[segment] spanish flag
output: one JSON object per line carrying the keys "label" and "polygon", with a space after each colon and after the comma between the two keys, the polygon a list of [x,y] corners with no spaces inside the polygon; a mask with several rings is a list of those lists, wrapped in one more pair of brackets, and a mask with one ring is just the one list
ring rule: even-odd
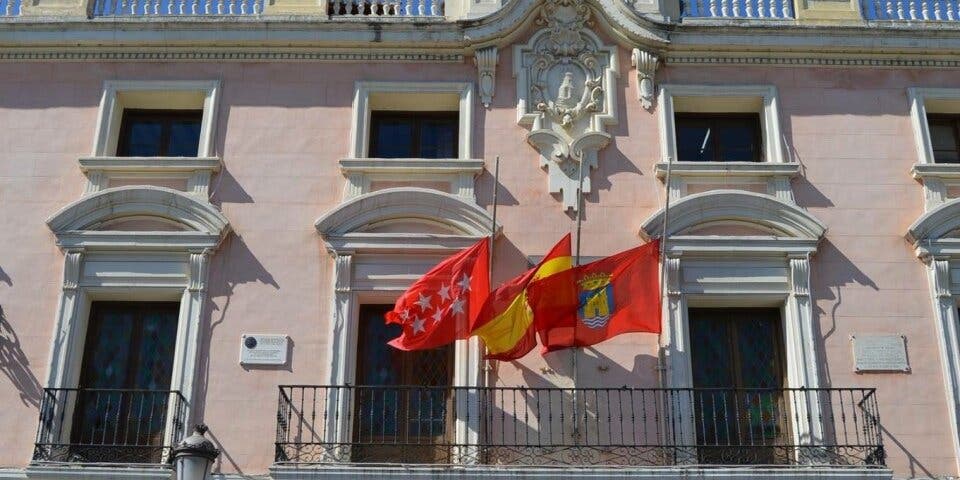
{"label": "spanish flag", "polygon": [[480,336],[484,341],[488,351],[487,358],[501,360],[513,360],[523,357],[536,346],[536,330],[533,324],[533,315],[528,305],[526,292],[527,286],[540,279],[571,268],[572,264],[570,234],[566,234],[549,252],[538,265],[494,290],[487,298],[474,324],[471,334]]}

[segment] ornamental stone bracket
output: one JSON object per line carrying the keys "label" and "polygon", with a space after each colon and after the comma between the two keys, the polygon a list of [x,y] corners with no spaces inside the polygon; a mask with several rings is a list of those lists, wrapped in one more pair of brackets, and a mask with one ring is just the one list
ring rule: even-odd
{"label": "ornamental stone bracket", "polygon": [[498,61],[498,51],[497,47],[493,46],[477,50],[474,58],[478,71],[478,83],[480,99],[485,108],[489,108],[495,91],[496,73],[496,68]]}
{"label": "ornamental stone bracket", "polygon": [[517,80],[518,108],[518,123],[531,128],[526,140],[540,152],[540,168],[545,168],[548,175],[548,192],[561,195],[564,209],[577,211],[578,206],[578,186],[582,162],[583,193],[591,193],[591,171],[598,167],[598,152],[608,144],[612,136],[605,132],[606,125],[616,124],[616,81],[618,74],[616,47],[606,45],[590,29],[592,11],[585,0],[545,0],[535,21],[540,27],[527,44],[514,47],[514,75]]}
{"label": "ornamental stone bracket", "polygon": [[642,107],[648,111],[652,109],[655,96],[655,74],[659,61],[658,57],[649,52],[637,48],[633,48],[631,56],[631,63],[636,68],[637,82],[637,95]]}

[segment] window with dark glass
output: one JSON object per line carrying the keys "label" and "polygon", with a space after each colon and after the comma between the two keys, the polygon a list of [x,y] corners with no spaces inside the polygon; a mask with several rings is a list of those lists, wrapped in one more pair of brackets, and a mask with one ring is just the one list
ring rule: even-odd
{"label": "window with dark glass", "polygon": [[[390,347],[387,342],[401,335],[401,325],[385,323],[385,314],[393,309],[393,305],[361,305],[359,316],[356,380],[357,390],[354,394],[354,447],[351,452],[353,462],[449,463],[450,453],[442,444],[451,444],[453,414],[451,393],[454,353],[452,345],[422,351],[403,351]],[[390,444],[407,444],[405,449]]]}
{"label": "window with dark glass", "polygon": [[935,163],[960,163],[960,115],[928,115],[928,124]]}
{"label": "window with dark glass", "polygon": [[762,162],[762,148],[760,120],[758,114],[727,114],[677,113],[675,118],[678,161],[693,162]]}
{"label": "window with dark glass", "polygon": [[126,109],[123,113],[119,135],[117,156],[145,157],[158,156],[183,157],[196,157],[198,152],[202,117],[202,110],[146,110]]}
{"label": "window with dark glass", "polygon": [[178,321],[179,302],[94,302],[91,307],[75,407],[71,441],[73,457],[93,462],[114,461],[156,463],[160,461],[168,411],[171,400],[170,386]]}
{"label": "window with dark glass", "polygon": [[787,443],[790,413],[783,393],[784,381],[784,352],[779,308],[725,308],[721,309],[691,308],[689,312],[689,328],[697,441],[701,463],[777,464],[787,462],[789,453],[774,447]]}
{"label": "window with dark glass", "polygon": [[410,112],[372,111],[371,116],[371,133],[368,155],[372,158],[458,158],[459,118],[458,112]]}

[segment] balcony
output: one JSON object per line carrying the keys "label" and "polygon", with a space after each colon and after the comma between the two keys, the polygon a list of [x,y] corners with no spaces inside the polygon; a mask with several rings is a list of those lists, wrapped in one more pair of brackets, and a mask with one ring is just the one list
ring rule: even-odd
{"label": "balcony", "polygon": [[93,0],[90,6],[92,16],[97,17],[144,16],[200,16],[223,15],[258,15],[263,12],[264,0]]}
{"label": "balcony", "polygon": [[327,0],[327,12],[330,17],[339,19],[358,18],[367,19],[374,18],[395,19],[408,18],[421,20],[427,18],[443,19],[444,11],[444,0]]}
{"label": "balcony", "polygon": [[34,463],[51,462],[62,463],[165,464],[173,445],[184,436],[185,399],[178,391],[167,391],[119,389],[46,388],[40,406],[40,420],[33,458]]}
{"label": "balcony", "polygon": [[21,12],[21,7],[22,3],[21,0],[0,0],[0,18],[7,17],[19,16]]}
{"label": "balcony", "polygon": [[789,0],[681,0],[680,6],[681,10],[681,18],[701,18],[712,19],[716,18],[731,19],[743,19],[782,20],[794,18],[793,1]]}
{"label": "balcony", "polygon": [[935,22],[940,21],[960,21],[960,2],[956,0],[861,0],[861,8],[864,18],[871,21],[918,21],[922,22],[929,21]]}
{"label": "balcony", "polygon": [[466,467],[499,466],[647,467],[721,465],[758,465],[881,468],[884,462],[875,390],[858,388],[798,389],[529,388],[319,386],[280,386],[275,464],[292,466],[378,463],[457,465]]}

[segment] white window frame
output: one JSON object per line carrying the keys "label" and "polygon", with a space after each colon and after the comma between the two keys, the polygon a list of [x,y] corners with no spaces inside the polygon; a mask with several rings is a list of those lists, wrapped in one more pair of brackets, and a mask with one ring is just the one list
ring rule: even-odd
{"label": "white window frame", "polygon": [[[184,182],[185,191],[205,201],[207,197],[211,176],[220,170],[220,158],[214,156],[214,145],[220,85],[218,80],[200,81],[155,81],[109,80],[104,82],[91,156],[79,158],[80,168],[88,179],[84,194],[88,195],[109,188],[112,179],[138,182],[148,184],[154,181],[171,180]],[[117,157],[116,152],[124,108],[154,108],[157,103],[164,105],[174,103],[175,109],[184,108],[194,99],[180,98],[172,102],[165,102],[179,95],[190,95],[203,100],[190,104],[189,109],[199,109],[203,111],[197,157]],[[138,95],[136,99],[124,98],[125,93]]]}
{"label": "white window frame", "polygon": [[957,310],[960,305],[960,240],[951,234],[960,228],[960,198],[955,198],[930,208],[909,227],[906,237],[914,247],[916,255],[926,265],[929,293],[934,314],[944,381],[952,443],[958,468],[960,468],[960,315]]}
{"label": "white window frame", "polygon": [[[424,273],[441,260],[489,235],[492,221],[487,212],[478,206],[455,195],[428,189],[401,187],[367,193],[346,201],[316,221],[315,225],[334,261],[331,280],[332,304],[328,328],[330,347],[328,351],[328,385],[354,385],[356,376],[359,306],[363,303],[391,303],[416,280],[415,276],[374,279],[360,279],[354,270],[361,259],[371,263],[401,256],[417,264]],[[478,337],[455,342],[453,387],[479,387],[483,381],[480,369],[482,354]],[[364,226],[393,219],[410,219],[441,224],[459,233],[444,235],[433,233],[363,233]],[[325,429],[333,443],[349,443],[352,433],[352,419],[343,414],[337,419],[331,416]],[[469,415],[469,422],[458,415],[455,434],[459,443],[470,443],[479,437],[479,425],[475,415]],[[328,400],[328,410],[349,412],[353,405],[340,405],[344,400],[333,395]]]}
{"label": "white window frame", "polygon": [[[929,127],[927,119],[927,102],[939,100],[960,102],[960,89],[952,88],[924,88],[912,87],[907,89],[910,105],[911,119],[915,140],[918,163],[923,164],[935,164]],[[960,114],[960,110],[954,113]]]}
{"label": "white window frame", "polygon": [[669,159],[677,160],[677,154],[674,97],[703,97],[707,99],[719,97],[749,97],[761,99],[762,109],[759,113],[761,122],[761,134],[764,150],[764,163],[784,163],[788,161],[783,147],[778,95],[776,87],[772,85],[697,85],[663,84],[660,88],[659,102],[660,108],[661,157],[663,162]]}
{"label": "white window frame", "polygon": [[[474,92],[473,84],[468,82],[398,82],[376,81],[357,81],[355,87],[352,115],[351,136],[349,158],[369,158],[369,146],[371,103],[371,94],[388,93],[396,97],[407,95],[454,94],[459,96],[458,108],[459,116],[458,160],[467,160],[471,159],[473,140]],[[437,111],[426,107],[423,111]]]}
{"label": "white window frame", "polygon": [[917,162],[912,168],[911,172],[914,177],[922,182],[923,188],[925,210],[928,211],[948,201],[948,188],[960,186],[960,164],[939,164],[935,162],[929,125],[927,118],[928,112],[928,102],[939,101],[957,102],[957,109],[954,113],[960,114],[960,89],[952,88],[924,88],[912,87],[907,89],[908,97],[910,103],[911,121],[914,136],[917,155]]}
{"label": "white window frame", "polygon": [[203,96],[203,102],[190,108],[203,110],[199,144],[197,157],[214,157],[214,136],[217,119],[217,113],[220,84],[218,80],[183,81],[175,80],[153,81],[125,80],[106,80],[104,84],[95,132],[95,140],[91,157],[112,157],[116,155],[118,137],[124,108],[143,108],[135,103],[125,103],[121,95],[126,92],[135,92],[162,100],[164,96],[187,93],[196,93]]}
{"label": "white window frame", "polygon": [[[207,295],[207,271],[211,254],[230,230],[229,221],[211,205],[188,194],[161,187],[129,186],[109,189],[86,196],[66,206],[47,220],[47,224],[57,237],[57,244],[65,253],[63,280],[55,321],[46,388],[73,388],[78,384],[83,357],[90,306],[94,301],[147,301],[164,300],[179,301],[180,305],[170,390],[179,391],[185,399],[184,418],[187,426],[193,420],[197,357],[199,348],[202,309]],[[95,228],[107,221],[128,216],[157,218],[161,222],[173,221],[185,226],[187,231],[100,231]],[[170,414],[166,431],[168,446],[181,439],[170,438],[173,432],[169,425],[173,418]]]}
{"label": "white window frame", "polygon": [[[823,224],[795,205],[770,196],[737,190],[717,190],[690,195],[671,205],[664,262],[666,290],[663,307],[661,346],[665,354],[665,388],[693,388],[693,379],[690,349],[688,308],[692,305],[699,307],[739,307],[780,306],[787,369],[785,381],[787,388],[818,388],[820,383],[813,326],[814,318],[810,290],[810,259],[825,231]],[[761,229],[782,232],[777,235],[727,236],[686,234],[697,226],[718,222],[754,224]],[[662,210],[644,221],[640,234],[647,239],[660,236],[664,217]],[[813,430],[798,424],[793,433],[798,445],[815,443],[824,435],[815,424]],[[676,439],[682,444],[695,445],[694,428],[685,428],[686,438]],[[730,272],[725,277],[712,278],[698,272]],[[812,411],[818,408],[814,400],[809,406]],[[758,276],[751,275],[752,271],[764,272]],[[684,412],[692,406],[680,405]],[[798,412],[803,419],[807,412]]]}
{"label": "white window frame", "polygon": [[[665,84],[660,86],[658,103],[661,153],[661,160],[655,167],[658,178],[665,181],[667,166],[672,172],[668,192],[672,200],[688,195],[688,184],[714,184],[720,182],[761,185],[766,193],[789,203],[795,203],[790,180],[800,173],[799,164],[789,160],[783,141],[777,89],[771,85],[699,85]],[[702,98],[707,106],[712,99],[748,99],[759,102],[761,106],[759,111],[764,157],[763,162],[679,162],[677,156],[675,97]],[[739,112],[748,110],[734,110]]]}

